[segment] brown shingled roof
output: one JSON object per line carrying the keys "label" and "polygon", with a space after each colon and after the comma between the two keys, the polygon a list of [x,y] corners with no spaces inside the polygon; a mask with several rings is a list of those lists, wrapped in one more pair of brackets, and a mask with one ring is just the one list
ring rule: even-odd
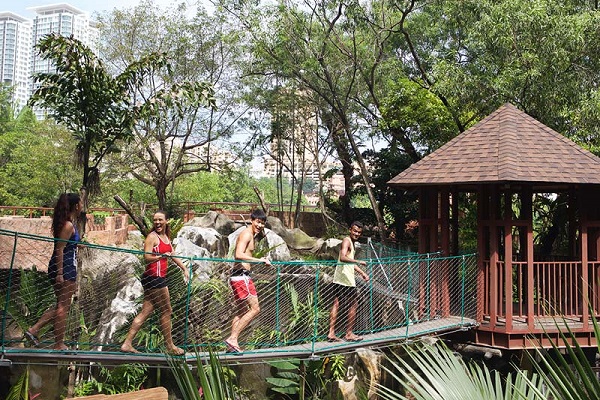
{"label": "brown shingled roof", "polygon": [[506,182],[533,182],[561,184],[600,184],[600,158],[521,111],[511,104],[505,104],[493,113],[437,150],[411,166],[389,181],[388,184],[393,187],[426,185]]}

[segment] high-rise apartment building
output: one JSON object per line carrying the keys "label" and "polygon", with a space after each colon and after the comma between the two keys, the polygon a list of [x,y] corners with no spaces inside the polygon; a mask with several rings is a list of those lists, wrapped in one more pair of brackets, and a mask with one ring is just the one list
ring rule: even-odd
{"label": "high-rise apartment building", "polygon": [[[17,112],[23,107],[35,89],[32,78],[33,74],[43,72],[53,72],[54,68],[51,62],[41,59],[34,46],[43,36],[52,33],[57,33],[63,36],[68,36],[72,35],[94,51],[98,49],[98,32],[95,22],[91,20],[89,13],[65,3],[60,3],[27,8],[36,14],[32,20],[9,12],[0,12],[0,30],[3,34],[0,44],[2,82],[9,85],[13,86],[15,94],[13,98]],[[38,118],[43,118],[43,110],[34,110]]]}
{"label": "high-rise apartment building", "polygon": [[11,12],[0,12],[0,78],[2,83],[12,87],[13,93],[13,100],[15,108],[20,111],[25,105],[30,95],[29,78],[30,74],[29,71],[32,42],[31,29],[32,21]]}

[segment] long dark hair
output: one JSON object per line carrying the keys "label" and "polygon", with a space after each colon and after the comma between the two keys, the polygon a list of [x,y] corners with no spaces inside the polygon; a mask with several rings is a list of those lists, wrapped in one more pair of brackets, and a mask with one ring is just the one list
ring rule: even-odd
{"label": "long dark hair", "polygon": [[60,195],[54,208],[52,223],[52,232],[54,237],[58,238],[62,229],[66,223],[70,218],[71,214],[77,205],[80,201],[80,196],[76,193],[64,193]]}
{"label": "long dark hair", "polygon": [[[168,222],[168,216],[166,212],[167,211],[160,210],[158,210],[153,213],[153,216],[158,213],[163,214],[165,218],[166,222],[165,227],[165,233],[166,235],[170,240],[171,236],[171,231],[170,226]],[[155,230],[154,224],[153,222],[152,228],[150,232],[154,232]]]}

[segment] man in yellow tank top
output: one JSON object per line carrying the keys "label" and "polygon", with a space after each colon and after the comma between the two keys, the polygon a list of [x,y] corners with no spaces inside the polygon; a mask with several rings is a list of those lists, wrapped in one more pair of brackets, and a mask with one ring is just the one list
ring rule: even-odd
{"label": "man in yellow tank top", "polygon": [[356,221],[350,225],[350,235],[344,238],[342,242],[337,265],[335,270],[333,282],[333,292],[334,298],[332,308],[330,314],[330,321],[329,332],[327,338],[329,342],[340,342],[344,340],[337,336],[335,327],[339,310],[340,300],[348,309],[348,314],[346,332],[344,338],[347,341],[361,341],[363,338],[353,333],[358,305],[358,292],[356,287],[355,272],[358,273],[367,283],[370,277],[359,266],[366,266],[366,261],[354,259],[355,255],[355,243],[362,234],[363,228],[363,223]]}

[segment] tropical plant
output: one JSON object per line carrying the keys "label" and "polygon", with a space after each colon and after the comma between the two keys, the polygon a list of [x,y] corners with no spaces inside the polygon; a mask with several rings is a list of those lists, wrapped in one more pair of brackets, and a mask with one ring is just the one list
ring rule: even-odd
{"label": "tropical plant", "polygon": [[110,395],[130,392],[135,391],[140,389],[141,385],[145,382],[147,374],[148,366],[144,364],[135,363],[131,364],[122,364],[111,369],[101,366],[97,379],[93,377],[88,380],[80,382],[75,388],[75,396],[83,396],[95,394],[106,394]]}
{"label": "tropical plant", "polygon": [[[88,196],[100,192],[100,178],[101,164],[107,154],[118,152],[119,143],[132,139],[134,123],[142,114],[147,115],[152,113],[151,107],[145,104],[133,104],[132,97],[139,85],[143,84],[144,77],[156,70],[166,67],[168,63],[165,54],[152,53],[127,65],[123,72],[116,76],[110,73],[97,55],[88,47],[72,36],[66,37],[55,32],[45,36],[36,44],[36,48],[42,58],[53,64],[54,72],[38,73],[34,74],[36,89],[28,102],[30,106],[36,106],[46,109],[54,120],[68,129],[76,142],[75,149],[77,164],[83,168],[82,188],[84,211],[88,208]],[[84,218],[79,221],[83,232],[86,222]]]}
{"label": "tropical plant", "polygon": [[236,395],[238,391],[234,384],[235,374],[232,369],[223,366],[220,361],[216,353],[211,349],[208,350],[208,360],[204,361],[199,353],[196,351],[196,365],[197,377],[194,376],[185,359],[166,353],[167,360],[175,377],[178,386],[184,399],[189,400],[230,400],[240,398]]}
{"label": "tropical plant", "polygon": [[410,399],[433,400],[528,399],[546,399],[544,392],[544,379],[535,373],[530,376],[525,372],[509,373],[504,379],[498,371],[490,371],[485,365],[466,362],[439,340],[435,345],[417,344],[416,346],[404,345],[403,348],[407,355],[407,359],[395,354],[386,359],[392,367],[382,366],[400,386],[404,388],[405,393],[400,393],[381,384],[377,384],[377,390],[380,397],[385,400],[406,400]]}
{"label": "tropical plant", "polygon": [[29,365],[27,365],[25,371],[21,375],[17,381],[11,388],[5,400],[29,400],[38,396],[30,396],[29,389],[29,382],[30,372]]}
{"label": "tropical plant", "polygon": [[280,246],[286,243],[282,242],[273,246],[269,247],[266,239],[266,235],[259,240],[255,242],[255,248],[252,253],[252,256],[258,258],[262,258],[268,256],[271,251]]}
{"label": "tropical plant", "polygon": [[[54,304],[55,300],[55,296],[52,286],[48,284],[48,280],[45,274],[37,273],[37,267],[33,266],[30,270],[21,269],[18,292],[14,291],[9,298],[7,305],[7,314],[19,327],[23,331],[37,321],[44,311]],[[6,298],[6,295],[1,298]]]}
{"label": "tropical plant", "polygon": [[[583,349],[577,340],[575,334],[570,328],[568,323],[563,319],[562,324],[555,320],[555,325],[559,332],[561,347],[545,332],[553,348],[548,352],[544,350],[541,344],[536,348],[535,353],[526,353],[535,369],[548,389],[550,394],[549,398],[577,400],[600,399],[600,386],[595,369],[591,364]],[[593,309],[590,304],[589,309],[594,329],[594,337],[600,337],[600,328]],[[600,351],[600,342],[596,346]],[[568,331],[564,332],[565,326]]]}
{"label": "tropical plant", "polygon": [[336,355],[318,360],[310,360],[308,361],[296,359],[279,361],[273,361],[268,363],[274,370],[273,377],[266,378],[267,382],[271,385],[271,390],[281,394],[287,398],[310,399],[320,400],[333,398],[332,383],[338,379],[342,379],[345,375],[345,356]]}
{"label": "tropical plant", "polygon": [[[291,303],[291,312],[286,328],[286,333],[289,339],[304,339],[313,337],[315,331],[320,332],[324,331],[329,315],[328,311],[315,306],[314,295],[312,291],[307,293],[306,298],[304,302],[300,301],[298,293],[293,284],[289,283],[284,283],[284,290],[289,294]],[[319,305],[321,302],[317,302]]]}

